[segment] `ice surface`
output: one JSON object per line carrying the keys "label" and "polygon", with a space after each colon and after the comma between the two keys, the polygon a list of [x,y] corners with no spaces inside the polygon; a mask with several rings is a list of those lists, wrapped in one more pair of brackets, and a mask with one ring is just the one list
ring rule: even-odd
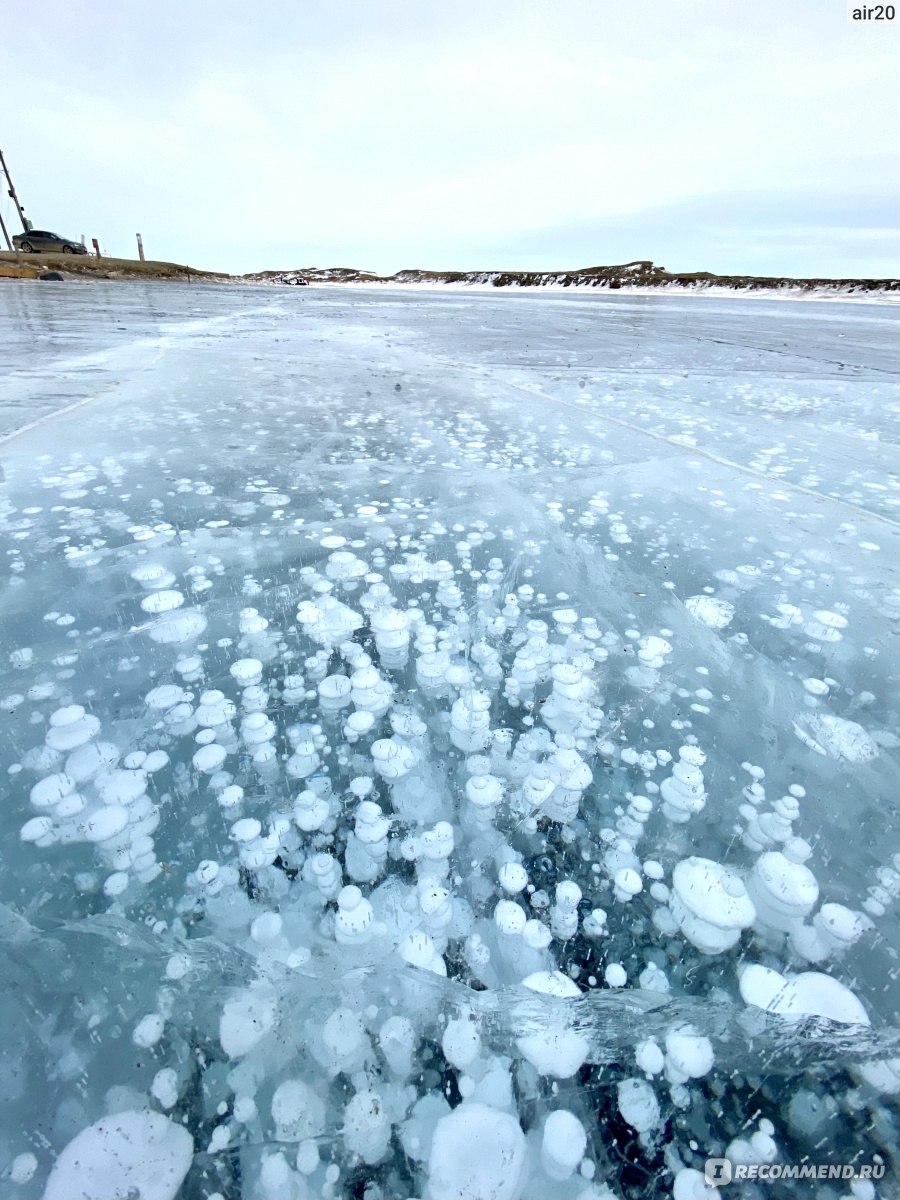
{"label": "ice surface", "polygon": [[0,1000],[0,1192],[22,1200],[93,1195],[251,1200],[507,1196],[514,1200],[689,1195],[712,1154],[868,1163],[897,1154],[900,843],[896,820],[898,544],[896,309],[887,304],[616,296],[286,291],[74,282],[61,289],[3,286],[0,521],[5,539],[0,714],[6,796],[1,811],[0,929],[5,987]]}

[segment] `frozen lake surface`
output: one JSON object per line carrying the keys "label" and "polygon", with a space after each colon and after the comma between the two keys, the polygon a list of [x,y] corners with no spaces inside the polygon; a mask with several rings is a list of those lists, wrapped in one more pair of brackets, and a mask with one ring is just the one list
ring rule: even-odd
{"label": "frozen lake surface", "polygon": [[0,524],[3,532],[0,871],[0,1192],[17,1200],[350,1200],[571,1200],[702,1195],[708,1157],[761,1165],[848,1164],[877,1182],[766,1182],[765,1196],[892,1197],[898,1189],[900,827],[898,823],[898,309],[888,304],[611,295],[595,296],[9,282],[0,291]]}

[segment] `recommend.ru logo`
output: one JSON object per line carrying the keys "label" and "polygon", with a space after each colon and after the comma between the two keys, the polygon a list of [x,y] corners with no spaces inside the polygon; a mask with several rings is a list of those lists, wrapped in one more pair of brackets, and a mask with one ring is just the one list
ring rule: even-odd
{"label": "recommend.ru logo", "polygon": [[733,1177],[732,1163],[727,1158],[710,1158],[705,1162],[704,1173],[706,1184],[715,1187],[730,1183]]}
{"label": "recommend.ru logo", "polygon": [[721,1187],[733,1182],[751,1181],[760,1183],[783,1180],[820,1181],[848,1181],[865,1180],[878,1181],[884,1178],[886,1171],[885,1163],[879,1159],[867,1164],[768,1163],[734,1163],[726,1158],[710,1158],[705,1162],[704,1175],[707,1185],[711,1187]]}

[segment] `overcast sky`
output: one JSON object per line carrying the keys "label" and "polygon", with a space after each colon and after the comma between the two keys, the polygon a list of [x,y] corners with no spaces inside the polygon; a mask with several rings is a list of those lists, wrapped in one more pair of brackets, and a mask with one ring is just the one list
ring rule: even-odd
{"label": "overcast sky", "polygon": [[33,225],[99,239],[105,252],[135,256],[134,232],[141,230],[149,257],[232,271],[339,264],[391,272],[402,267],[548,269],[651,259],[670,269],[836,276],[900,274],[898,137],[900,21],[851,23],[842,0],[259,0],[45,0],[38,7],[7,9],[0,30],[0,144]]}

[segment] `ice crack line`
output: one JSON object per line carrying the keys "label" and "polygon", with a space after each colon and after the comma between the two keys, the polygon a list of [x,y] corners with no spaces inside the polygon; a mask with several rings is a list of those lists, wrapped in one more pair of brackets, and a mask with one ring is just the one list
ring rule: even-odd
{"label": "ice crack line", "polygon": [[[653,439],[679,451],[702,456],[708,460],[757,480],[772,482],[765,474],[699,446],[689,446],[665,435],[643,428],[636,424],[604,412],[602,419],[641,436]],[[820,502],[835,504],[900,531],[900,521],[842,498],[833,496],[784,479],[778,479],[778,488],[787,489]],[[570,409],[583,415],[588,409],[538,389],[520,383],[506,382],[508,387],[544,401],[548,401]]]}

